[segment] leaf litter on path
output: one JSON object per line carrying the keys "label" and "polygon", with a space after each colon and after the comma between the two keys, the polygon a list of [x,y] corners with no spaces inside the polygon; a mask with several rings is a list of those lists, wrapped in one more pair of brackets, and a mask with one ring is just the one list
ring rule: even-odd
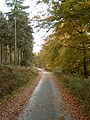
{"label": "leaf litter on path", "polygon": [[1,104],[0,107],[0,120],[17,120],[18,117],[21,112],[26,105],[29,99],[31,94],[32,94],[32,92],[38,83],[40,79],[41,75],[41,72],[40,74],[32,84],[32,85],[29,86],[23,89],[16,95],[11,97],[7,100],[5,104]]}
{"label": "leaf litter on path", "polygon": [[[49,74],[50,76],[54,81],[57,87],[60,91],[60,95],[61,94],[64,101],[62,104],[65,106],[66,111],[69,110],[72,114],[74,116],[74,120],[90,120],[90,115],[88,115],[88,114],[84,112],[84,106],[82,106],[79,104],[77,99],[69,93],[68,89],[66,89],[62,83],[56,78],[56,76],[51,73]],[[58,119],[60,120],[64,120],[63,116],[62,118]]]}

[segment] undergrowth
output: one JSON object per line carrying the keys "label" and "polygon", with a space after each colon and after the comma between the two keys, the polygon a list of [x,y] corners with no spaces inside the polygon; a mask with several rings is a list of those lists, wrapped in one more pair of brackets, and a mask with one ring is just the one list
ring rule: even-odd
{"label": "undergrowth", "polygon": [[87,79],[81,77],[77,77],[70,75],[65,75],[61,73],[57,73],[56,71],[55,75],[56,74],[58,78],[63,84],[67,89],[68,87],[69,93],[70,93],[74,95],[78,100],[80,104],[84,106],[85,110],[85,111],[90,113],[90,79],[89,78]]}
{"label": "undergrowth", "polygon": [[37,76],[38,72],[29,68],[17,68],[17,69],[10,67],[2,67],[1,65],[0,74],[0,100],[1,102],[5,100],[7,98],[11,96],[17,91],[23,87],[24,87],[29,84],[30,85],[35,78]]}

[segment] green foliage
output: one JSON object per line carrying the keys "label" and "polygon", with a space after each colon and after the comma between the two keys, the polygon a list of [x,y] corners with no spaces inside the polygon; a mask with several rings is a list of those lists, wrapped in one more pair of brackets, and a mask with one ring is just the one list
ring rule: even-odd
{"label": "green foliage", "polygon": [[55,72],[55,73],[58,77],[61,82],[63,83],[66,88],[68,88],[69,92],[76,97],[81,105],[84,105],[85,110],[90,113],[90,96],[89,98],[90,94],[90,80],[89,79],[85,79],[80,77],[75,77],[71,75],[67,75],[67,76],[63,74],[60,72]]}
{"label": "green foliage", "polygon": [[[11,8],[10,12],[6,13],[6,17],[1,11],[0,14],[0,45],[1,43],[0,49],[1,47],[0,56],[0,64],[8,64],[12,65],[15,64],[15,57],[17,58],[17,63],[18,65],[22,65],[22,61],[25,61],[25,66],[27,63],[27,66],[31,64],[32,60],[32,56],[33,42],[33,38],[32,34],[33,32],[32,28],[30,24],[29,18],[28,16],[29,14],[25,12],[25,8],[26,9],[29,7],[27,6],[23,6],[23,4],[24,0],[17,0],[15,3],[15,0],[6,0],[6,2],[7,6]],[[17,48],[16,53],[17,55],[15,56],[15,15],[16,17],[16,39],[17,37],[16,43],[17,41],[16,50]]]}
{"label": "green foliage", "polygon": [[0,84],[0,101],[1,101],[10,96],[13,95],[14,92],[17,91],[27,85],[33,84],[32,83],[33,81],[37,75],[37,71],[33,70],[29,68],[24,68],[20,67],[16,69],[18,70],[14,70],[14,68],[10,67],[5,67],[5,68],[3,67],[2,71],[0,68],[0,82],[3,84]]}

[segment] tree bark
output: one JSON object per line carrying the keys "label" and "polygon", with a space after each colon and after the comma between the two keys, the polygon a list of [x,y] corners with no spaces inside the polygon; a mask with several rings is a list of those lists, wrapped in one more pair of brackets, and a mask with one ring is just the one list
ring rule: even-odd
{"label": "tree bark", "polygon": [[5,64],[7,64],[7,44],[5,47]]}
{"label": "tree bark", "polygon": [[20,65],[20,51],[18,47],[18,65]]}
{"label": "tree bark", "polygon": [[1,60],[1,64],[2,64],[2,60],[3,52],[2,54],[3,50],[2,40],[1,42],[1,58],[0,56]]}
{"label": "tree bark", "polygon": [[9,46],[10,54],[10,65],[12,65],[12,57],[11,50],[11,46]]}
{"label": "tree bark", "polygon": [[89,77],[88,76],[87,71],[87,53],[85,45],[83,48],[83,58],[84,56],[83,61],[84,73],[85,78]]}
{"label": "tree bark", "polygon": [[23,60],[22,49],[21,47],[20,52],[20,64],[21,64]]}

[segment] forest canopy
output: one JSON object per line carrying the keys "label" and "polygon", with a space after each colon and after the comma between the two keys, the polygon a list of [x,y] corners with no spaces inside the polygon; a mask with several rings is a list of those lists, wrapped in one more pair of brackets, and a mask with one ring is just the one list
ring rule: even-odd
{"label": "forest canopy", "polygon": [[41,25],[49,26],[49,28],[53,28],[54,29],[52,34],[45,39],[46,41],[44,45],[43,44],[43,48],[39,54],[40,60],[43,61],[42,64],[43,67],[47,66],[53,69],[58,69],[64,72],[69,73],[69,72],[75,74],[82,75],[86,77],[89,75],[90,75],[90,36],[90,0],[61,0],[63,1],[55,0],[50,0],[49,2],[45,0],[44,2],[51,5],[52,6],[48,8],[49,16],[43,20],[42,21]]}

